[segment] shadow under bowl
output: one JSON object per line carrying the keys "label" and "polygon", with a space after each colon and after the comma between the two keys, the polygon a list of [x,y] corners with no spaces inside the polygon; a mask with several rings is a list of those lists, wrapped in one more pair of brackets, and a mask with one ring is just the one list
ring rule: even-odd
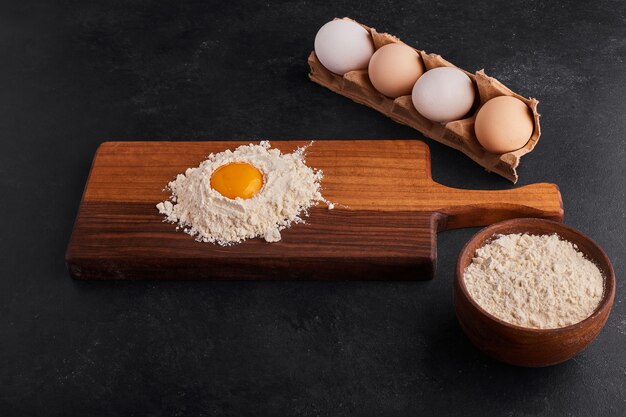
{"label": "shadow under bowl", "polygon": [[[594,340],[605,324],[613,304],[615,292],[615,280],[613,268],[606,254],[596,243],[582,233],[561,223],[541,219],[523,218],[496,223],[481,230],[471,238],[461,251],[458,259],[454,284],[454,304],[457,318],[464,332],[474,345],[488,355],[500,361],[513,365],[529,367],[542,367],[556,364],[566,361],[581,351]],[[598,266],[604,278],[604,290],[602,298],[596,310],[587,318],[582,321],[566,327],[551,329],[540,329],[528,328],[508,323],[486,312],[471,297],[465,285],[463,274],[478,249],[487,243],[497,235],[515,234],[524,233],[535,235],[547,235],[556,234],[575,245],[584,255]]]}

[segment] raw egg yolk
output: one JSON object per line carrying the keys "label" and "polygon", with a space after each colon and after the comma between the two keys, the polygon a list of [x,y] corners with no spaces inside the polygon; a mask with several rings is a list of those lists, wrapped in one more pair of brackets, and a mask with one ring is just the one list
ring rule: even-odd
{"label": "raw egg yolk", "polygon": [[239,197],[243,199],[248,199],[254,196],[263,186],[263,176],[260,170],[253,166],[247,163],[235,162],[219,167],[212,175],[210,181],[211,187],[225,197],[232,199]]}

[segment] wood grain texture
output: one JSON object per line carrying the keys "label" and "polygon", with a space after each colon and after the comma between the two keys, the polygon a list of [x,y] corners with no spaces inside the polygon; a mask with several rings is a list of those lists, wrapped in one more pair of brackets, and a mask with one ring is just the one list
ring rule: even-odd
{"label": "wood grain texture", "polygon": [[[436,231],[454,228],[484,225],[507,218],[524,217],[539,217],[562,220],[563,212],[558,188],[552,184],[539,184],[503,191],[480,191],[453,189],[433,182],[430,173],[430,159],[428,147],[420,141],[387,140],[383,141],[318,141],[307,149],[307,165],[323,170],[325,175],[322,183],[324,196],[338,205],[333,211],[320,206],[313,209],[306,225],[296,225],[282,233],[284,239],[272,245],[256,238],[230,248],[199,242],[164,222],[154,206],[170,194],[162,190],[177,174],[197,165],[210,154],[239,146],[244,142],[106,142],[96,152],[66,256],[71,275],[77,278],[228,279],[430,279],[434,273],[436,258]],[[278,141],[271,144],[285,152],[307,145],[308,141]]]}
{"label": "wood grain texture", "polygon": [[[615,293],[615,280],[614,271],[609,259],[602,249],[588,237],[576,230],[560,223],[536,219],[516,219],[496,224],[482,230],[469,240],[459,255],[454,286],[454,301],[457,318],[463,330],[475,346],[493,358],[514,365],[530,367],[539,367],[553,365],[567,360],[581,351],[595,339],[605,324],[613,304]],[[510,324],[493,316],[482,309],[471,297],[464,283],[463,274],[467,266],[471,263],[476,251],[495,235],[512,233],[551,234],[556,233],[564,239],[574,243],[581,252],[598,266],[604,278],[604,292],[602,300],[592,315],[579,323],[557,329],[530,329]]]}

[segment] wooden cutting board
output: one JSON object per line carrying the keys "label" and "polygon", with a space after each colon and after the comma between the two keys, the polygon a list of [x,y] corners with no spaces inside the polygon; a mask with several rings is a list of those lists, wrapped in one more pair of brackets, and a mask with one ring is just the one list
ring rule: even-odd
{"label": "wooden cutting board", "polygon": [[[557,185],[544,183],[500,191],[485,191],[454,189],[435,183],[431,178],[429,149],[423,142],[412,140],[318,141],[308,148],[306,159],[308,166],[324,170],[323,195],[338,206],[333,210],[318,206],[312,210],[306,224],[297,224],[282,232],[282,241],[270,244],[261,239],[254,239],[229,247],[199,242],[164,221],[154,205],[170,196],[163,189],[177,174],[196,166],[210,154],[237,147],[244,142],[106,142],[99,147],[90,172],[66,255],[66,262],[73,277],[83,279],[292,279],[426,280],[433,277],[436,261],[436,236],[438,231],[471,226],[480,226],[515,217],[539,217],[561,221],[563,216],[561,197]],[[271,145],[287,153],[308,143],[304,141],[275,141]]]}

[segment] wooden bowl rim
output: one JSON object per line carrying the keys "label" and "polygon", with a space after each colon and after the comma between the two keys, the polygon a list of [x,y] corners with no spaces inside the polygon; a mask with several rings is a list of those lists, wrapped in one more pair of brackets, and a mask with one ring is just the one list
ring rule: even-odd
{"label": "wooden bowl rim", "polygon": [[[613,266],[603,249],[592,239],[578,230],[562,223],[550,220],[533,218],[517,218],[498,222],[483,228],[471,237],[461,250],[457,261],[456,272],[456,281],[463,295],[477,311],[498,324],[510,329],[536,335],[543,335],[568,332],[587,327],[606,309],[611,309],[613,302],[615,290],[615,279]],[[585,240],[597,249],[601,258],[592,257],[581,249],[576,242],[570,242],[577,245],[578,250],[598,266],[603,274],[604,282],[604,291],[602,299],[593,313],[583,320],[565,327],[546,329],[539,329],[526,327],[513,324],[496,317],[482,308],[470,295],[465,285],[461,263],[466,256],[471,244],[482,239],[482,246],[505,226],[513,225],[521,230],[511,233],[525,233],[524,229],[530,224],[542,224],[549,225],[562,239],[567,240],[560,234],[558,230],[568,230],[578,236],[581,240]]]}

